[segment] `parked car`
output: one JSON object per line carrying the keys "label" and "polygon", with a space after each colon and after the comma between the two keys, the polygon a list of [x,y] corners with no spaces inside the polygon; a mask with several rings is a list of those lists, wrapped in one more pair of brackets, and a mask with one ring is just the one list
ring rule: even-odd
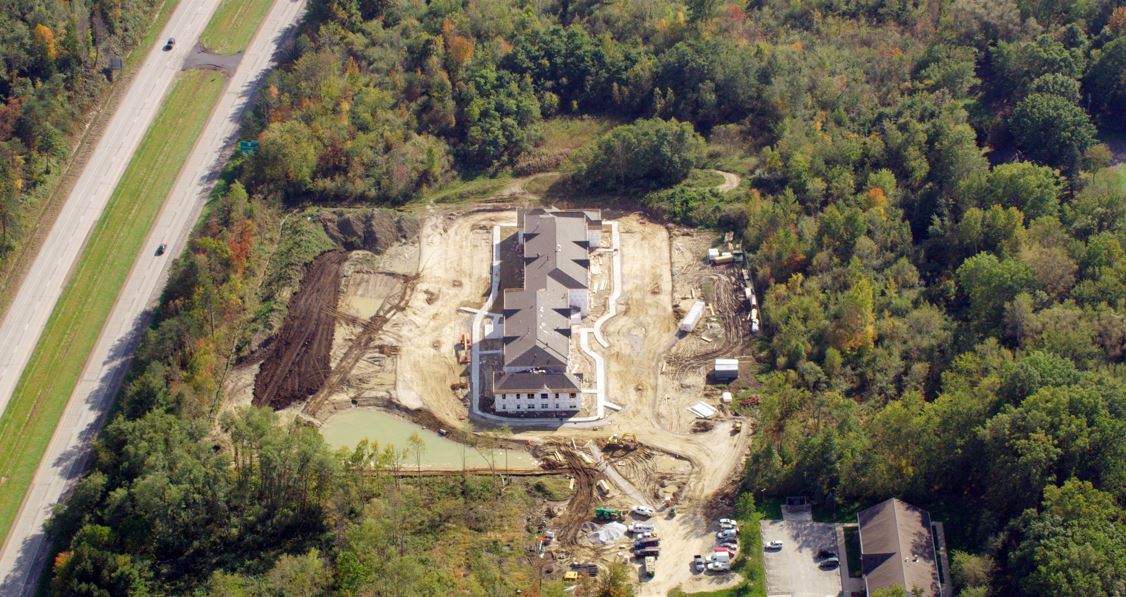
{"label": "parked car", "polygon": [[640,516],[646,517],[650,517],[655,514],[655,510],[651,507],[643,505],[636,505],[631,509],[634,513]]}
{"label": "parked car", "polygon": [[770,540],[765,546],[766,550],[771,551],[777,551],[781,550],[783,546],[783,542],[778,540]]}
{"label": "parked car", "polygon": [[828,570],[837,568],[839,565],[839,558],[833,557],[821,561],[819,564],[820,569]]}
{"label": "parked car", "polygon": [[718,522],[722,529],[738,529],[738,522],[732,519],[722,518]]}
{"label": "parked car", "polygon": [[739,548],[738,547],[738,543],[733,541],[726,541],[728,542],[723,542],[718,545],[719,548],[724,548],[729,550],[733,554],[737,553]]}
{"label": "parked car", "polygon": [[628,529],[631,532],[636,534],[639,533],[653,532],[655,528],[653,524],[643,523],[634,523],[629,526]]}
{"label": "parked car", "polygon": [[715,561],[707,563],[706,567],[708,571],[722,572],[730,570],[730,562]]}
{"label": "parked car", "polygon": [[172,50],[175,44],[175,41],[174,37],[170,37],[167,41],[163,48],[164,51],[168,51]]}
{"label": "parked car", "polygon": [[737,538],[738,534],[737,530],[731,529],[725,529],[716,533],[717,540],[723,541]]}
{"label": "parked car", "polygon": [[834,551],[827,549],[821,549],[817,554],[815,558],[816,561],[820,561],[838,557],[838,554]]}
{"label": "parked car", "polygon": [[695,572],[700,573],[704,572],[706,569],[706,563],[704,559],[701,555],[695,555],[692,562],[692,567]]}
{"label": "parked car", "polygon": [[714,551],[714,553],[725,553],[731,557],[734,557],[735,555],[734,551],[733,551],[728,548],[720,546],[717,546]]}
{"label": "parked car", "polygon": [[709,555],[706,561],[710,563],[711,562],[723,562],[730,563],[731,559],[732,559],[731,554],[725,551],[720,552],[716,552]]}

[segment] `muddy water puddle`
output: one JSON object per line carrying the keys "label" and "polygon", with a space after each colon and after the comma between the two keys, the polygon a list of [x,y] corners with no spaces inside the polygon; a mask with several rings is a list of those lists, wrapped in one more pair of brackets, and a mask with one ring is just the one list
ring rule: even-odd
{"label": "muddy water puddle", "polygon": [[409,453],[405,460],[405,465],[414,466],[416,461],[414,450],[409,448],[409,437],[416,432],[423,442],[421,465],[426,468],[452,469],[469,468],[489,468],[489,459],[493,459],[496,469],[538,469],[534,458],[526,452],[514,450],[480,450],[444,437],[404,418],[379,410],[364,408],[355,408],[331,415],[320,430],[327,443],[334,448],[353,448],[364,438],[381,446],[392,445],[398,452],[407,449]]}

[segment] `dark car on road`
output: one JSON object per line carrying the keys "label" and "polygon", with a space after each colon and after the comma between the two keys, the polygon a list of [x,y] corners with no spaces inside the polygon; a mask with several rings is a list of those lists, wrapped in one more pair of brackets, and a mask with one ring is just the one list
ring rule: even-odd
{"label": "dark car on road", "polygon": [[155,254],[157,256],[161,256],[165,253],[167,249],[167,245],[165,243],[161,243],[157,248]]}
{"label": "dark car on road", "polygon": [[175,44],[175,40],[174,37],[170,37],[167,41],[163,48],[164,51],[168,51],[172,50]]}

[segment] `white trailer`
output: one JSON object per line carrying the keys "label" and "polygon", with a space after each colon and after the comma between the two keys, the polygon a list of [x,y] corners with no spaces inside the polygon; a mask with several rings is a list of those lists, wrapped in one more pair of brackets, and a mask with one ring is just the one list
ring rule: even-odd
{"label": "white trailer", "polygon": [[694,303],[680,323],[679,330],[684,333],[692,332],[703,315],[705,308],[705,302],[699,300]]}

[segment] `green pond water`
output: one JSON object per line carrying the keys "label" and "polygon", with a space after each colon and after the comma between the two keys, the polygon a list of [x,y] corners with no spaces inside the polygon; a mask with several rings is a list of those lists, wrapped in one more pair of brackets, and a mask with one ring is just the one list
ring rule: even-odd
{"label": "green pond water", "polygon": [[[490,466],[486,456],[494,458],[496,467],[501,470],[506,466],[511,469],[526,469],[537,468],[534,458],[524,451],[495,449],[482,454],[476,449],[444,437],[413,422],[380,410],[360,408],[353,408],[330,416],[320,430],[327,443],[334,448],[354,448],[363,438],[382,446],[391,445],[400,451],[409,447],[408,440],[412,433],[417,433],[423,442],[424,446],[421,456],[422,467],[433,468],[460,469],[463,464],[468,468],[482,468]],[[415,465],[415,456],[412,450],[405,464]]]}

